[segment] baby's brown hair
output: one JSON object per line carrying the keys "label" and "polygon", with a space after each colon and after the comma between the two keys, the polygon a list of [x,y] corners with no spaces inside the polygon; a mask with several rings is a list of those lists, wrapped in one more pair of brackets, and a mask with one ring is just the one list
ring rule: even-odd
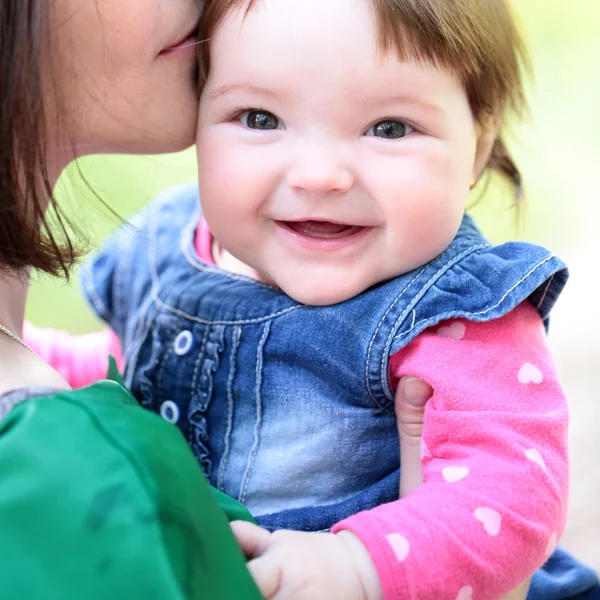
{"label": "baby's brown hair", "polygon": [[[378,32],[379,47],[382,52],[395,51],[400,60],[413,59],[430,63],[453,70],[462,80],[475,120],[484,128],[509,112],[521,116],[527,108],[523,75],[530,70],[529,56],[515,20],[509,0],[371,0]],[[220,23],[233,11],[251,11],[261,0],[206,0],[200,34],[202,40],[209,40]],[[519,199],[522,187],[521,175],[504,142],[502,134],[497,136],[487,166],[497,171],[514,183]],[[200,85],[206,81],[210,66],[209,44],[200,44]]]}

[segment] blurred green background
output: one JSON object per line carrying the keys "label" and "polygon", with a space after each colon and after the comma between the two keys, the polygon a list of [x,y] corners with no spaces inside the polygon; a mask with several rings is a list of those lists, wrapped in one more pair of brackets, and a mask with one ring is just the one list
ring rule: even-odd
{"label": "blurred green background", "polygon": [[[600,469],[597,465],[600,458],[600,403],[597,399],[595,374],[600,372],[600,323],[597,305],[598,274],[600,202],[597,180],[600,161],[600,3],[596,0],[522,0],[515,2],[530,44],[535,70],[535,81],[530,90],[531,116],[515,129],[516,137],[512,145],[525,177],[526,199],[518,219],[507,191],[496,185],[476,207],[474,213],[486,233],[495,241],[511,238],[527,239],[550,247],[567,260],[572,272],[571,282],[556,310],[550,340],[571,403],[572,415],[571,437],[573,461],[571,513],[565,544],[600,570]],[[79,168],[95,192],[123,217],[140,208],[159,191],[172,184],[195,179],[195,154],[190,151],[165,157],[94,157],[80,161]],[[35,277],[26,317],[37,324],[83,332],[99,327],[80,298],[76,275],[70,285],[44,277]],[[119,222],[104,209],[81,181],[79,170],[71,167],[60,182],[59,196],[94,247]]]}

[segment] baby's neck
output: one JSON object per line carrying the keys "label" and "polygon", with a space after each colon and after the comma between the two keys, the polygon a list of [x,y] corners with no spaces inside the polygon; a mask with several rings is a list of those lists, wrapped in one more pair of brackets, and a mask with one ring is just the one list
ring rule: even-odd
{"label": "baby's neck", "polygon": [[235,257],[222,247],[217,240],[213,236],[211,248],[212,257],[216,266],[226,271],[233,273],[238,274],[270,284],[275,285],[261,274]]}

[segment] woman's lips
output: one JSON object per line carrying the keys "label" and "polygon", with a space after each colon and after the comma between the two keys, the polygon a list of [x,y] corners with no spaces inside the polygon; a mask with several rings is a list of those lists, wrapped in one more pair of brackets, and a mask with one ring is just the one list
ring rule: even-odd
{"label": "woman's lips", "polygon": [[161,56],[176,54],[182,54],[195,53],[198,43],[198,33],[196,27],[192,32],[188,33],[184,39],[164,49],[160,53]]}
{"label": "woman's lips", "polygon": [[361,241],[374,228],[369,226],[360,226],[322,221],[308,220],[304,221],[276,221],[276,224],[282,232],[293,239],[297,243],[308,250],[329,251],[340,250]]}

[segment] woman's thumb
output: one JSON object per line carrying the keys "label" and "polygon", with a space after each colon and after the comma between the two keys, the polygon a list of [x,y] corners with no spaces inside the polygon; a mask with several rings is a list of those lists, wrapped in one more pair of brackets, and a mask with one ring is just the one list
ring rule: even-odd
{"label": "woman's thumb", "polygon": [[401,498],[406,496],[423,483],[423,476],[421,462],[421,443],[423,430],[425,406],[433,393],[431,386],[417,377],[407,376],[399,380],[395,398],[395,408],[400,446],[400,461],[401,467],[400,494]]}

